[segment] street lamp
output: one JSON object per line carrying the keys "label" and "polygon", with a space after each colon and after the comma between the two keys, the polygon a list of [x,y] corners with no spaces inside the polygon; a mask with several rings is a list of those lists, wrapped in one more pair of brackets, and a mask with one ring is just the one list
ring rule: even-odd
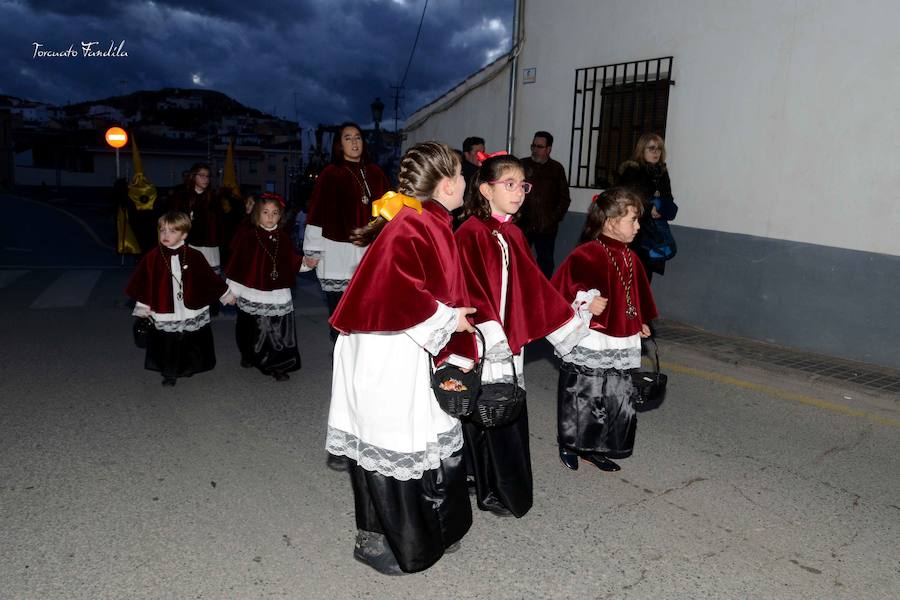
{"label": "street lamp", "polygon": [[385,106],[379,97],[375,97],[377,98],[371,103],[370,107],[373,121],[374,121],[375,127],[376,132],[379,131],[380,123],[382,119],[383,113]]}

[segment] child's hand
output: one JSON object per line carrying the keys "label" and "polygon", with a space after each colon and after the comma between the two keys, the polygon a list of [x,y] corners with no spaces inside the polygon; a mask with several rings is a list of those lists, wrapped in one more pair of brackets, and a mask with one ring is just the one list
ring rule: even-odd
{"label": "child's hand", "polygon": [[236,302],[236,298],[233,293],[229,291],[223,297],[221,301],[223,305],[234,305]]}
{"label": "child's hand", "polygon": [[588,310],[592,315],[599,316],[605,309],[608,303],[608,299],[598,295],[594,299],[588,306]]}
{"label": "child's hand", "polygon": [[150,311],[149,307],[143,306],[139,306],[134,309],[133,316],[140,318],[148,318],[150,315]]}
{"label": "child's hand", "polygon": [[307,267],[311,269],[315,269],[317,265],[319,261],[320,260],[316,258],[304,257],[303,260],[303,264]]}
{"label": "child's hand", "polygon": [[474,333],[475,329],[468,321],[466,317],[471,314],[475,313],[476,309],[472,307],[461,307],[457,309],[458,317],[458,323],[455,331],[460,332],[464,331]]}
{"label": "child's hand", "polygon": [[651,336],[651,332],[649,326],[646,324],[642,324],[640,334],[639,334],[641,338],[648,338]]}

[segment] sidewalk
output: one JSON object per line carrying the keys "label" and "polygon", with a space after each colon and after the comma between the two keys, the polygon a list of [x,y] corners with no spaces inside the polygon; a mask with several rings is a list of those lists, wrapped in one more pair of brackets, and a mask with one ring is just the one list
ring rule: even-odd
{"label": "sidewalk", "polygon": [[847,360],[774,345],[750,339],[729,336],[713,333],[675,321],[662,319],[656,322],[657,337],[661,345],[670,344],[683,346],[722,362],[738,366],[750,366],[768,369],[789,376],[796,376],[814,383],[844,386],[900,401],[900,371],[877,365]]}

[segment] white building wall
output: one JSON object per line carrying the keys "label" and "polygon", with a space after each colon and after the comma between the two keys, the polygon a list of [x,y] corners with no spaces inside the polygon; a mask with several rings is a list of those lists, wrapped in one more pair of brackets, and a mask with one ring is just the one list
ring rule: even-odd
{"label": "white building wall", "polygon": [[[680,225],[895,255],[900,254],[900,236],[893,234],[900,221],[900,170],[893,165],[900,151],[900,113],[895,106],[900,93],[900,42],[895,28],[900,19],[900,1],[868,0],[853,3],[837,0],[756,1],[654,0],[525,0],[525,41],[518,67],[537,67],[536,83],[519,86],[513,153],[526,156],[533,131],[546,128],[556,136],[552,156],[568,167],[575,68],[674,55],[673,79],[667,122],[667,148]],[[434,127],[434,134],[458,133],[475,109],[461,102]],[[585,210],[595,190],[573,190],[573,210]],[[481,115],[482,122],[505,123],[505,111],[492,108],[493,115]]]}
{"label": "white building wall", "polygon": [[508,96],[509,90],[509,66],[504,60],[493,67],[487,68],[434,103],[419,110],[408,118],[404,127],[403,149],[422,141],[435,140],[444,142],[456,149],[461,149],[464,138],[476,135],[485,139],[487,152],[506,149]]}

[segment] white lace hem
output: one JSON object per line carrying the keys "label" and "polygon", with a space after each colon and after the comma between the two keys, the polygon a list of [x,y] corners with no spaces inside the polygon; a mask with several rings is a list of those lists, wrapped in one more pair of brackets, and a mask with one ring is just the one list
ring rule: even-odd
{"label": "white lace hem", "polygon": [[324,279],[320,278],[320,284],[323,291],[328,292],[345,292],[349,285],[349,279]]}
{"label": "white lace hem", "polygon": [[282,288],[274,290],[260,290],[245,286],[228,278],[226,282],[232,292],[237,298],[237,307],[246,313],[258,316],[280,316],[288,314],[294,310],[290,288]]}
{"label": "white lace hem", "polygon": [[181,320],[162,320],[158,319],[156,314],[151,314],[154,326],[157,330],[170,333],[175,332],[192,332],[200,329],[211,322],[208,310],[204,309],[197,316]]}
{"label": "white lace hem", "polygon": [[329,426],[327,432],[326,449],[329,453],[340,456],[345,456],[357,462],[361,468],[403,481],[421,478],[425,471],[438,468],[441,462],[462,447],[463,441],[461,424],[457,422],[450,431],[438,434],[436,442],[427,444],[426,450],[410,453],[398,452],[371,445],[351,434]]}
{"label": "white lace hem", "polygon": [[294,309],[292,301],[282,304],[272,304],[253,302],[249,300],[239,297],[236,303],[238,308],[242,311],[249,314],[257,316],[282,316],[291,313]]}
{"label": "white lace hem", "polygon": [[618,348],[599,350],[588,349],[582,346],[576,346],[573,351],[561,358],[566,362],[593,369],[609,369],[626,370],[640,367],[641,357],[641,348]]}

